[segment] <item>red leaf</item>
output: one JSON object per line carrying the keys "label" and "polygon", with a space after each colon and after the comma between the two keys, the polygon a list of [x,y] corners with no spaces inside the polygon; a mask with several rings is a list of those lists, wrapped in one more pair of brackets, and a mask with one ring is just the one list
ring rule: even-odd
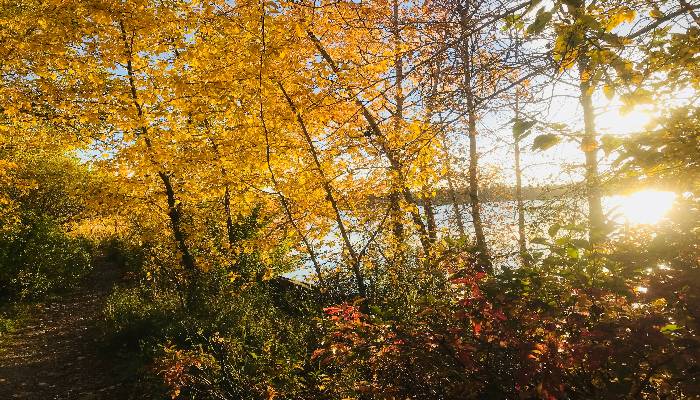
{"label": "red leaf", "polygon": [[481,331],[481,323],[472,321],[473,329],[475,335],[479,335]]}

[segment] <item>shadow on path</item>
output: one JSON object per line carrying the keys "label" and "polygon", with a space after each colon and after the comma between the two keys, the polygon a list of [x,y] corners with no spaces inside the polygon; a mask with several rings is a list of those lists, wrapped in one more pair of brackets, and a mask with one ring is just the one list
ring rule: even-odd
{"label": "shadow on path", "polygon": [[96,399],[123,400],[134,398],[132,384],[113,358],[101,354],[100,337],[97,326],[105,300],[119,276],[118,268],[103,260],[97,260],[94,269],[82,287],[55,300],[37,306],[32,316],[18,329],[13,333],[0,337],[0,399],[28,399],[32,400],[75,399]]}

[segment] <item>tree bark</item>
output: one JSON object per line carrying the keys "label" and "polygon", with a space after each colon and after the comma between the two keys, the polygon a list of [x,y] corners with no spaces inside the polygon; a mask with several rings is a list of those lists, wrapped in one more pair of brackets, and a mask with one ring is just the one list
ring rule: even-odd
{"label": "tree bark", "polygon": [[437,228],[435,216],[431,196],[426,190],[426,195],[424,195],[423,200],[423,205],[426,218],[427,225],[429,238],[434,243],[437,239]]}
{"label": "tree bark", "polygon": [[518,218],[518,237],[519,249],[522,261],[524,265],[528,265],[527,256],[527,245],[525,225],[525,221],[524,202],[522,192],[522,172],[520,162],[520,142],[517,138],[514,145],[515,158],[516,194],[516,203]]}
{"label": "tree bark", "polygon": [[400,194],[395,189],[393,183],[390,194],[389,192],[390,211],[390,215],[392,228],[392,232],[394,237],[399,243],[403,242],[404,234],[404,227],[402,221],[402,216],[400,204]]}
{"label": "tree bark", "polygon": [[466,231],[463,220],[456,192],[452,178],[452,174],[453,172],[451,168],[448,163],[448,169],[446,179],[447,179],[449,196],[451,201],[456,224],[458,229],[459,237],[462,238],[466,237]]}
{"label": "tree bark", "polygon": [[[230,186],[228,182],[228,173],[225,167],[222,164],[221,169],[221,173],[225,183],[224,186],[225,192],[224,190],[223,205],[226,218],[227,236],[228,242],[231,247],[236,243],[236,238],[231,210],[230,191]],[[213,150],[219,161],[221,157],[220,155],[219,148],[216,142],[212,137],[210,141]],[[208,133],[210,128],[208,122],[205,122]]]}
{"label": "tree bark", "polygon": [[282,84],[278,82],[278,86],[283,94],[299,125],[310,154],[311,154],[316,169],[319,174],[326,197],[333,209],[337,225],[346,248],[351,259],[352,267],[359,293],[361,297],[367,297],[366,286],[361,268],[361,260],[358,254],[355,250],[350,240],[348,231],[342,218],[341,212],[330,182],[323,169],[316,149],[304,121],[295,104],[284,88]]}
{"label": "tree bark", "polygon": [[[394,84],[396,106],[393,118],[393,128],[397,138],[400,134],[403,118],[403,106],[404,102],[403,89],[403,58],[400,52],[400,46],[401,42],[399,22],[399,4],[398,0],[394,0],[392,7],[392,30],[394,53],[395,85]],[[404,230],[402,214],[399,200],[400,184],[395,177],[392,177],[389,199],[392,211],[391,216],[394,236],[398,243],[403,243]]]}
{"label": "tree bark", "polygon": [[476,123],[477,119],[477,113],[472,84],[473,75],[472,70],[472,57],[473,53],[470,47],[468,32],[469,33],[468,10],[465,6],[459,9],[460,15],[460,20],[461,34],[465,36],[461,46],[461,52],[463,71],[463,88],[466,99],[468,124],[469,152],[469,167],[468,174],[470,207],[473,225],[475,233],[476,244],[479,267],[485,271],[491,271],[492,265],[484,232],[481,214],[479,195],[478,170],[477,133]]}
{"label": "tree bark", "polygon": [[[527,243],[525,225],[525,220],[524,203],[522,191],[522,175],[520,151],[520,137],[516,136],[514,139],[514,158],[515,178],[516,182],[515,191],[518,225],[518,242],[521,261],[523,266],[529,266],[529,257],[527,251]],[[517,98],[518,94],[516,89],[515,110],[515,117],[516,121],[520,119],[519,99]]]}
{"label": "tree bark", "polygon": [[592,246],[605,240],[606,234],[606,228],[605,219],[602,208],[602,201],[600,183],[600,179],[598,169],[598,150],[597,135],[595,129],[595,117],[592,102],[592,93],[594,89],[590,81],[589,60],[585,55],[579,58],[578,64],[580,83],[580,103],[583,109],[584,125],[584,135],[582,141],[581,147],[585,155],[585,177],[588,208],[589,240]]}
{"label": "tree bark", "polygon": [[263,98],[263,71],[266,48],[265,11],[265,2],[261,3],[261,13],[260,17],[261,29],[261,46],[259,58],[258,74],[259,94],[258,115],[264,134],[266,147],[265,154],[267,167],[270,174],[273,185],[291,225],[292,225],[297,232],[305,246],[310,256],[321,287],[325,286],[324,285],[321,266],[311,243],[301,230],[294,220],[290,205],[288,200],[280,190],[271,162],[271,149],[269,133],[266,122]]}
{"label": "tree bark", "polygon": [[[150,139],[148,136],[148,126],[142,125],[137,131],[137,136],[143,138],[148,149],[151,162],[160,169],[157,173],[163,184],[166,195],[168,207],[168,215],[175,240],[178,248],[181,253],[181,263],[187,272],[192,273],[196,272],[196,263],[187,243],[187,237],[182,226],[182,219],[181,202],[177,200],[173,186],[170,174],[162,169],[162,166],[158,165],[153,156],[153,147]],[[133,37],[129,40],[126,33],[126,28],[121,20],[119,23],[124,43],[125,54],[127,61],[127,73],[129,84],[131,98],[139,119],[143,119],[144,115],[143,107],[139,101],[138,94],[135,82],[135,76],[133,68]]]}

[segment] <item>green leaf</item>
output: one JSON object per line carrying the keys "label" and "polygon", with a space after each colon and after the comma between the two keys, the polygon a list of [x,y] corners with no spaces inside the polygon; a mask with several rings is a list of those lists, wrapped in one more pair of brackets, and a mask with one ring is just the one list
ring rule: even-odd
{"label": "green leaf", "polygon": [[569,247],[566,249],[568,257],[572,259],[578,259],[579,257],[579,250],[576,248],[573,247]]}
{"label": "green leaf", "polygon": [[569,6],[570,7],[581,7],[583,4],[583,0],[563,0],[563,3]]}
{"label": "green leaf", "polygon": [[379,307],[375,305],[371,305],[373,306],[370,306],[370,311],[371,311],[373,315],[378,316],[382,315],[382,309]]}
{"label": "green leaf", "polygon": [[568,247],[570,242],[570,238],[565,236],[566,237],[561,237],[555,240],[555,244],[562,247],[566,246]]}
{"label": "green leaf", "polygon": [[537,244],[545,245],[549,245],[549,241],[547,239],[540,237],[536,237],[531,240],[532,243]]}
{"label": "green leaf", "polygon": [[570,223],[563,226],[564,229],[574,232],[583,232],[587,231],[587,227],[581,224]]}
{"label": "green leaf", "polygon": [[588,241],[583,239],[573,239],[570,241],[572,245],[576,246],[577,248],[588,249],[590,248],[590,245]]}
{"label": "green leaf", "polygon": [[603,135],[600,140],[601,142],[601,146],[606,156],[609,155],[623,144],[623,140],[619,137],[611,135]]}
{"label": "green leaf", "polygon": [[559,137],[553,134],[543,134],[536,137],[533,142],[532,149],[535,150],[545,150],[555,145],[560,141]]}
{"label": "green leaf", "polygon": [[536,121],[527,121],[519,119],[516,119],[513,125],[513,135],[516,140],[521,139],[525,137],[530,133],[528,132],[536,123]]}
{"label": "green leaf", "polygon": [[548,233],[550,237],[554,237],[557,234],[561,227],[559,224],[555,224],[551,226],[550,226],[548,230]]}
{"label": "green leaf", "polygon": [[675,324],[667,324],[660,329],[661,332],[672,332],[680,329],[682,328]]}
{"label": "green leaf", "polygon": [[588,28],[594,30],[599,30],[600,28],[600,24],[598,20],[594,17],[592,15],[587,14],[580,16],[578,20],[576,21]]}
{"label": "green leaf", "polygon": [[654,7],[649,13],[650,16],[655,19],[661,19],[665,16],[664,15],[655,5]]}
{"label": "green leaf", "polygon": [[514,28],[517,30],[522,30],[524,26],[523,19],[522,21],[522,16],[517,14],[512,14],[510,15],[505,17],[504,19],[505,23],[502,30],[505,31],[509,29]]}
{"label": "green leaf", "polygon": [[537,34],[543,31],[552,18],[552,12],[544,11],[544,7],[539,10],[535,19],[532,24],[529,25],[526,32],[529,35]]}

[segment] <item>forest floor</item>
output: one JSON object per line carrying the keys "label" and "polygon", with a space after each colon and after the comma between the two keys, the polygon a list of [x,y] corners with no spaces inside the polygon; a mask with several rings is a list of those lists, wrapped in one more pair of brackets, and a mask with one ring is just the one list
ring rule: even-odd
{"label": "forest floor", "polygon": [[0,399],[59,400],[102,400],[142,398],[135,393],[136,381],[133,371],[114,351],[105,350],[99,327],[104,302],[119,278],[118,268],[109,262],[98,260],[92,272],[83,285],[76,290],[43,303],[30,306],[30,314],[22,320],[13,332],[0,336]]}

